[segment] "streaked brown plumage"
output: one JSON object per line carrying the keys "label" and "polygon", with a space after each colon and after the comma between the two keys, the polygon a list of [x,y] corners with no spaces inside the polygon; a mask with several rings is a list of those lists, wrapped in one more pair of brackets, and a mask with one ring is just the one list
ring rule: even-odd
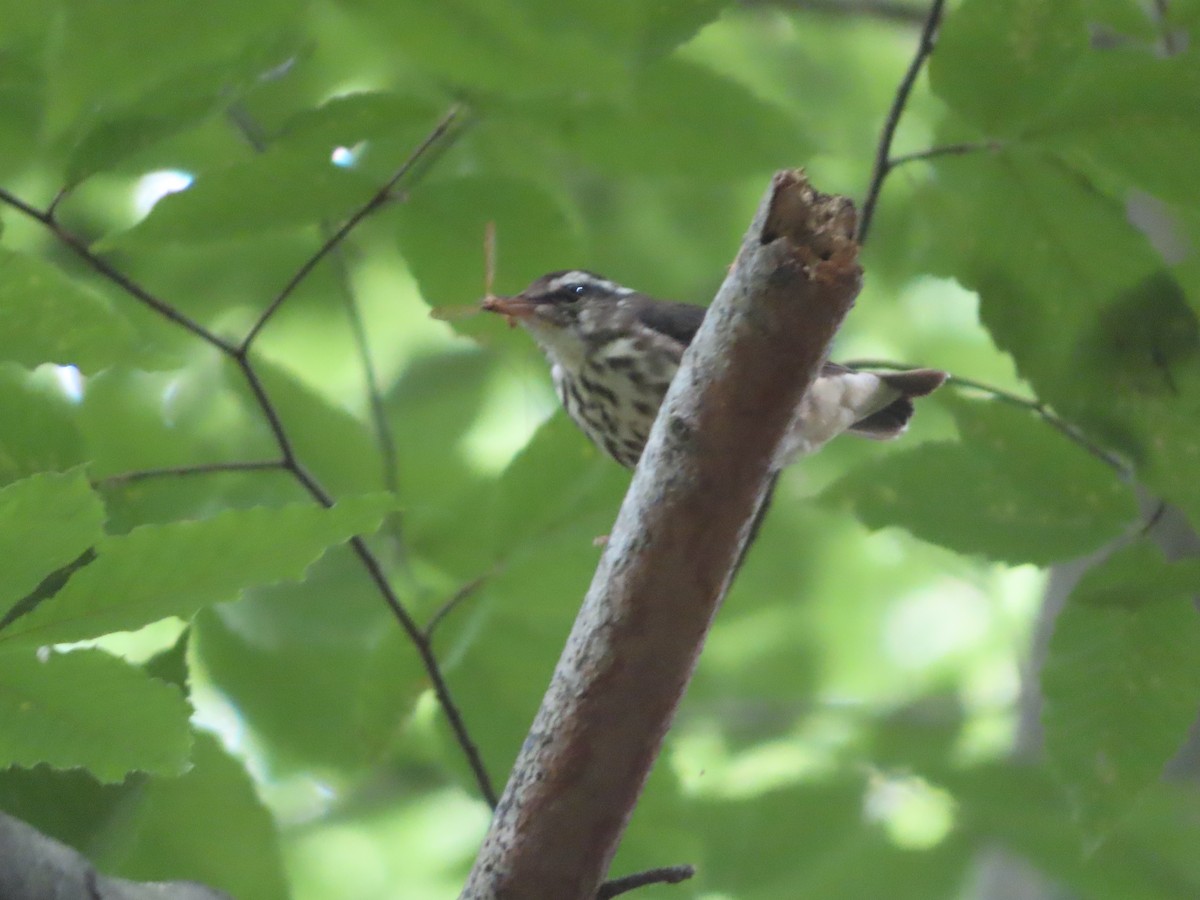
{"label": "streaked brown plumage", "polygon": [[[594,443],[616,461],[631,468],[639,461],[656,414],[683,355],[706,315],[705,308],[688,304],[659,301],[586,271],[572,270],[547,273],[514,297],[488,297],[483,308],[508,316],[529,331],[551,362],[555,388],[567,413]],[[797,412],[796,422],[780,451],[779,465],[815,450],[843,431],[875,439],[892,439],[903,432],[913,412],[912,398],[932,393],[945,379],[945,373],[928,369],[891,373],[860,372],[828,362]]]}

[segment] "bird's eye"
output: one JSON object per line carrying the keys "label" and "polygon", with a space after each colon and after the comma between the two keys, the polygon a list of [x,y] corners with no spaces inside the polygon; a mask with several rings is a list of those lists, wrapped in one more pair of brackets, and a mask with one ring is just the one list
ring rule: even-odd
{"label": "bird's eye", "polygon": [[585,286],[581,284],[574,284],[566,286],[563,290],[563,297],[566,302],[574,302],[578,300],[585,294],[586,290]]}

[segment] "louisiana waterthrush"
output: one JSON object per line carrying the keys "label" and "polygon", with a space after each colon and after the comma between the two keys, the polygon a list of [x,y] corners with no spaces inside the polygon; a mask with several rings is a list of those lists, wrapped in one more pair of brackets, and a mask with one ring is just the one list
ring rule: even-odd
{"label": "louisiana waterthrush", "polygon": [[[514,297],[488,296],[483,308],[506,316],[528,330],[550,361],[555,388],[567,413],[597,447],[624,466],[633,468],[640,459],[652,425],[685,350],[696,333],[706,313],[705,307],[660,301],[587,271],[574,270],[547,273]],[[797,411],[796,420],[778,455],[779,466],[816,450],[843,431],[881,441],[902,435],[913,412],[912,398],[928,394],[944,383],[946,373],[929,369],[882,373],[859,371],[827,362]]]}

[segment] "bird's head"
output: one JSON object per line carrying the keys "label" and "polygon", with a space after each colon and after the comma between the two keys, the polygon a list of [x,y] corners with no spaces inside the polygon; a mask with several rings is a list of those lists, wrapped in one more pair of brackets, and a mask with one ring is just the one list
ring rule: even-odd
{"label": "bird's head", "polygon": [[511,323],[519,324],[528,330],[542,348],[557,361],[572,367],[587,354],[590,342],[607,340],[624,317],[623,300],[633,295],[633,291],[594,273],[580,270],[567,270],[547,274],[537,279],[521,292],[512,296],[488,296],[482,306],[486,310],[507,316]]}

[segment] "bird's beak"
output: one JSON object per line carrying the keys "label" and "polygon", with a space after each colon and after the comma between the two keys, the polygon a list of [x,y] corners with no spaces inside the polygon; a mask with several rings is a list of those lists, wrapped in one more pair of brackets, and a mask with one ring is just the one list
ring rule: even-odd
{"label": "bird's beak", "polygon": [[483,310],[505,315],[508,319],[510,326],[515,326],[519,321],[528,319],[534,315],[535,304],[522,295],[509,297],[492,295],[485,298],[483,304]]}

